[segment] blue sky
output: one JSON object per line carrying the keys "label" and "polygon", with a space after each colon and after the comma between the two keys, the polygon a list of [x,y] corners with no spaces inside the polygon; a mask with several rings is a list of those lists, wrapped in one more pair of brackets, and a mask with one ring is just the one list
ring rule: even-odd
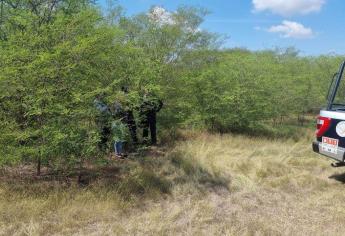
{"label": "blue sky", "polygon": [[[201,28],[228,36],[224,46],[229,48],[240,47],[256,50],[269,49],[277,47],[284,47],[293,46],[300,50],[303,55],[314,55],[334,53],[339,54],[345,54],[345,23],[344,19],[345,7],[345,0],[118,0],[118,3],[125,8],[126,15],[131,15],[146,11],[151,7],[157,5],[163,7],[169,11],[174,11],[178,6],[183,5],[201,6],[207,9],[211,12],[206,18]],[[100,5],[104,5],[107,0],[99,0]]]}

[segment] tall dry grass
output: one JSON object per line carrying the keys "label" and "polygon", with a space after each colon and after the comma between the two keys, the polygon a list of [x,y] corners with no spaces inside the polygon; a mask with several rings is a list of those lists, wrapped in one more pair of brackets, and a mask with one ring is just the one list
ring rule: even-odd
{"label": "tall dry grass", "polygon": [[298,142],[291,140],[273,140],[235,135],[213,135],[203,133],[191,136],[172,148],[152,150],[143,157],[134,157],[125,163],[113,163],[117,178],[105,180],[100,178],[96,179],[86,187],[69,186],[65,187],[58,183],[46,182],[21,182],[2,183],[0,189],[0,234],[5,235],[342,235],[345,228],[342,223],[345,218],[345,211],[342,205],[345,192],[345,173],[340,169],[332,169],[329,165],[329,161],[312,153],[310,145],[311,138],[307,135]]}

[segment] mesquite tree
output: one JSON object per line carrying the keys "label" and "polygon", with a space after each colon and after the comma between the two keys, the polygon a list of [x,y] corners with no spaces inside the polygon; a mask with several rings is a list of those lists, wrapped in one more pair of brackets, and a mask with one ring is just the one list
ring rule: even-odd
{"label": "mesquite tree", "polygon": [[109,85],[116,70],[112,67],[116,63],[113,56],[119,46],[115,39],[122,34],[117,29],[110,29],[107,25],[103,24],[101,15],[95,8],[85,7],[72,15],[66,14],[64,8],[56,12],[52,20],[44,23],[38,22],[41,18],[31,14],[30,10],[20,12],[16,17],[25,17],[26,21],[19,22],[25,27],[18,30],[14,28],[6,33],[6,39],[0,42],[1,67],[0,80],[1,92],[0,99],[2,108],[0,112],[2,133],[0,140],[3,146],[2,150],[1,163],[12,163],[20,160],[27,161],[38,160],[37,174],[40,174],[41,162],[54,168],[72,167],[80,165],[87,159],[97,157],[97,143],[99,136],[93,117],[94,113],[93,100],[97,92]]}

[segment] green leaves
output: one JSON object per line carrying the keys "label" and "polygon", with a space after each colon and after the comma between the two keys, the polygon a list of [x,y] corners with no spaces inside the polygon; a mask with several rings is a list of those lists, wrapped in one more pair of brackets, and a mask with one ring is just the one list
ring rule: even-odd
{"label": "green leaves", "polygon": [[[192,73],[193,69],[189,67],[189,74],[181,78],[178,84],[173,86],[180,92],[175,101],[175,114],[179,114],[185,125],[202,126],[210,129],[223,132],[228,131],[238,131],[242,132],[265,123],[286,117],[297,117],[320,108],[324,105],[324,97],[327,92],[332,71],[336,71],[336,67],[341,58],[336,57],[330,57],[324,62],[325,58],[310,58],[300,57],[290,52],[284,53],[277,51],[250,52],[245,50],[238,49],[215,53],[217,60],[210,64],[200,66],[197,73]],[[194,61],[198,61],[199,57],[193,56]],[[176,113],[177,110],[183,113]]]}
{"label": "green leaves", "polygon": [[[0,74],[1,96],[1,102],[7,108],[0,111],[4,128],[0,140],[1,144],[7,144],[6,155],[2,156],[2,162],[7,163],[13,160],[34,160],[38,157],[45,163],[53,166],[67,168],[73,167],[77,162],[97,156],[97,146],[98,134],[92,113],[93,107],[94,91],[101,87],[103,78],[109,78],[112,73],[108,66],[114,63],[112,55],[117,46],[113,43],[116,31],[102,23],[102,18],[98,11],[91,9],[86,9],[72,15],[67,15],[62,12],[57,12],[54,19],[46,24],[36,24],[32,22],[35,27],[26,28],[24,32],[15,32],[9,35],[7,41],[0,41],[0,46],[3,69]],[[33,17],[31,21],[37,21]]]}

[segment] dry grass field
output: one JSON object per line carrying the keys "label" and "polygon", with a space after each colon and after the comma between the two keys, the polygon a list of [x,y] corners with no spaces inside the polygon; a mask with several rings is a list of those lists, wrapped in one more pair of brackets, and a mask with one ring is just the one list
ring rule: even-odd
{"label": "dry grass field", "polygon": [[328,160],[311,152],[311,136],[307,135],[297,142],[292,140],[273,140],[233,135],[194,134],[170,148],[151,149],[144,157],[131,157],[129,161],[115,162],[101,175],[93,177],[85,187],[79,187],[60,179],[32,179],[18,178],[19,173],[14,174],[13,179],[9,174],[11,170],[2,170],[0,190],[0,235],[7,235],[343,235],[345,230],[345,209],[342,204],[345,197],[345,169],[332,169]]}

